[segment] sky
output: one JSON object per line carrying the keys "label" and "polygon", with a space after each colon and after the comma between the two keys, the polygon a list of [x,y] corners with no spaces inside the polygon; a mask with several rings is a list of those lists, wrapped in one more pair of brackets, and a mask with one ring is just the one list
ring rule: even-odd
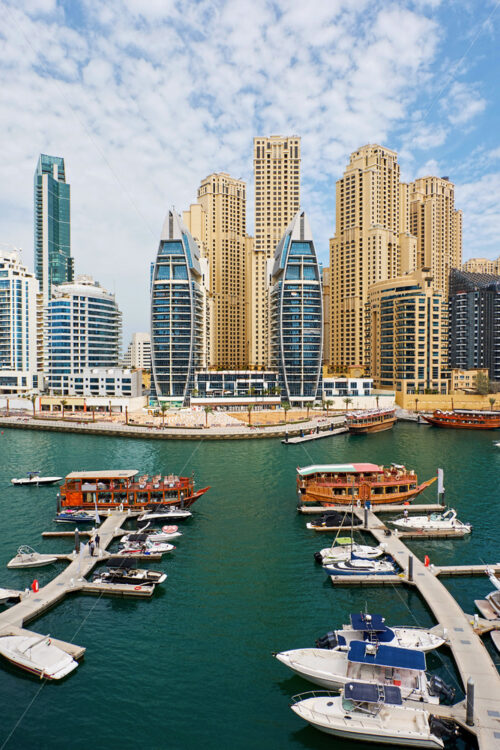
{"label": "sky", "polygon": [[464,258],[500,256],[500,113],[499,74],[500,0],[271,0],[0,0],[0,249],[21,248],[24,262],[33,269],[33,175],[40,152],[64,157],[71,190],[72,251],[76,273],[90,274],[116,295],[124,320],[124,347],[133,331],[149,330],[149,268],[157,250],[162,223],[169,207],[182,211],[195,201],[199,182],[210,173],[223,171],[248,182],[248,233],[253,229],[253,137],[275,134],[302,136],[301,205],[308,214],[320,259],[328,265],[328,239],[335,233],[335,184],[348,163],[350,153],[366,143],[377,143],[397,151],[403,181],[426,175],[448,176],[456,184],[455,205],[464,211]]}

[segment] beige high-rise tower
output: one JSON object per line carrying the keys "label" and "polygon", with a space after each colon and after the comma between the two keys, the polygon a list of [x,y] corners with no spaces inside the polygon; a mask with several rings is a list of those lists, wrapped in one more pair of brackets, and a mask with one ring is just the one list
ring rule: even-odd
{"label": "beige high-rise tower", "polygon": [[269,298],[268,260],[274,256],[274,252],[288,225],[300,207],[300,136],[254,137],[255,233],[251,262],[251,316],[250,339],[250,366],[254,368],[267,367],[269,360]]}
{"label": "beige high-rise tower", "polygon": [[211,303],[209,361],[211,367],[227,369],[244,369],[248,368],[249,352],[248,320],[249,316],[246,283],[250,273],[248,242],[246,231],[246,184],[224,173],[214,173],[205,178],[198,189],[198,202],[183,213],[183,219],[188,229],[201,246],[209,265]]}
{"label": "beige high-rise tower", "polygon": [[343,177],[337,181],[336,196],[336,235],[330,242],[331,330],[331,365],[335,371],[344,371],[350,366],[365,365],[364,318],[369,287],[378,282],[398,276],[403,262],[404,270],[412,270],[415,257],[415,240],[409,235],[408,226],[407,190],[400,183],[400,169],[395,152],[376,144],[369,144],[353,152]]}
{"label": "beige high-rise tower", "polygon": [[410,231],[417,239],[417,267],[425,267],[430,269],[435,290],[442,291],[447,299],[450,268],[460,268],[462,261],[462,212],[454,209],[454,185],[448,179],[430,176],[416,179],[410,186]]}

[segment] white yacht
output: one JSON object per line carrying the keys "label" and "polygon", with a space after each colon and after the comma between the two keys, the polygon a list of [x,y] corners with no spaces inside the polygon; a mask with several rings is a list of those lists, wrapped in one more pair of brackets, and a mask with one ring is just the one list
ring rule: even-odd
{"label": "white yacht", "polygon": [[77,668],[78,664],[70,655],[52,643],[49,635],[44,636],[25,634],[27,635],[8,635],[0,636],[0,654],[9,661],[24,670],[43,678],[57,680],[63,678]]}
{"label": "white yacht", "polygon": [[432,513],[422,516],[406,516],[400,517],[388,522],[402,530],[460,530],[466,533],[470,533],[473,526],[469,523],[464,523],[457,519],[457,514],[455,510],[450,508],[445,513]]}
{"label": "white yacht", "polygon": [[175,546],[166,542],[151,542],[147,540],[143,541],[136,541],[124,542],[118,553],[120,555],[135,555],[162,554],[172,552],[175,548]]}
{"label": "white yacht", "polygon": [[298,716],[321,731],[338,737],[369,742],[420,748],[444,748],[443,738],[453,735],[454,730],[447,723],[434,717],[424,710],[403,705],[401,690],[394,686],[379,686],[349,681],[345,686],[341,696],[335,696],[322,691],[305,693],[294,697],[291,708]]}
{"label": "white yacht", "polygon": [[497,577],[492,569],[488,568],[486,572],[490,581],[496,589],[491,592],[486,596],[486,600],[490,605],[493,611],[499,619],[500,617],[500,581]]}
{"label": "white yacht", "polygon": [[428,630],[417,627],[388,627],[385,623],[385,619],[379,614],[351,613],[350,618],[350,625],[343,625],[342,629],[331,631],[316,641],[317,648],[347,650],[352,641],[369,641],[406,649],[415,649],[425,652],[438,648],[446,642],[444,638]]}
{"label": "white yacht", "polygon": [[11,569],[20,568],[29,568],[46,566],[56,562],[58,558],[52,555],[39,553],[32,548],[26,545],[22,545],[18,550],[16,556],[7,563],[7,567]]}
{"label": "white yacht", "polygon": [[28,472],[27,476],[22,478],[12,478],[10,482],[14,485],[34,485],[38,486],[43,485],[49,485],[53,484],[62,480],[62,477],[58,476],[54,477],[41,477],[39,471],[35,471],[31,472]]}
{"label": "white yacht", "polygon": [[137,518],[138,524],[149,523],[152,521],[159,521],[157,522],[176,520],[184,520],[192,517],[192,513],[191,511],[173,506],[157,506],[154,508],[148,509]]}
{"label": "white yacht", "polygon": [[164,526],[161,530],[151,529],[143,527],[140,532],[136,532],[125,535],[121,539],[121,543],[140,542],[149,541],[153,543],[170,541],[182,535],[177,526]]}
{"label": "white yacht", "polygon": [[396,575],[397,571],[394,562],[387,560],[379,560],[359,559],[351,557],[348,559],[335,562],[331,562],[323,566],[326,572],[331,576],[346,575]]}
{"label": "white yacht", "polygon": [[352,538],[348,537],[338,537],[332,546],[321,550],[315,554],[315,559],[323,565],[327,565],[334,562],[349,560],[351,557],[365,559],[375,559],[380,557],[385,554],[386,548],[383,544],[376,546],[358,544],[353,542]]}

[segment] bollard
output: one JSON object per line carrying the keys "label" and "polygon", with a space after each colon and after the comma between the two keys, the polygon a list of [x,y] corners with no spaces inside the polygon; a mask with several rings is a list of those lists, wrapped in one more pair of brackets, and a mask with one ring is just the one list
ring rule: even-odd
{"label": "bollard", "polygon": [[75,549],[76,553],[79,553],[80,549],[80,541],[79,532],[78,528],[75,527]]}
{"label": "bollard", "polygon": [[467,682],[466,697],[466,722],[467,726],[474,726],[474,681],[470,677]]}
{"label": "bollard", "polygon": [[367,529],[368,527],[368,509],[365,504],[364,511],[364,528]]}
{"label": "bollard", "polygon": [[413,555],[409,555],[408,560],[408,581],[411,582],[413,581]]}

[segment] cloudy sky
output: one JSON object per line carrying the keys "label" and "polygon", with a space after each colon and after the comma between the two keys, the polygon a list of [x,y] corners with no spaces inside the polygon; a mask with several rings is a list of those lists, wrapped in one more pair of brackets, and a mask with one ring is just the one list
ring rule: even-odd
{"label": "cloudy sky", "polygon": [[335,181],[342,173],[352,149],[373,141],[398,151],[403,180],[426,174],[448,175],[456,185],[456,205],[464,210],[464,257],[500,255],[500,133],[499,72],[500,0],[191,0],[0,0],[0,130],[1,134],[0,241],[22,248],[26,265],[33,268],[33,175],[39,152],[63,156],[72,190],[72,247],[77,273],[90,273],[116,294],[124,315],[125,340],[133,330],[148,330],[148,275],[166,210],[173,205],[180,211],[196,200],[198,182],[212,171],[225,171],[249,183],[248,232],[253,226],[252,147],[254,135],[299,134],[302,138],[302,207],[308,212],[322,261],[328,263],[328,238],[334,234]]}

